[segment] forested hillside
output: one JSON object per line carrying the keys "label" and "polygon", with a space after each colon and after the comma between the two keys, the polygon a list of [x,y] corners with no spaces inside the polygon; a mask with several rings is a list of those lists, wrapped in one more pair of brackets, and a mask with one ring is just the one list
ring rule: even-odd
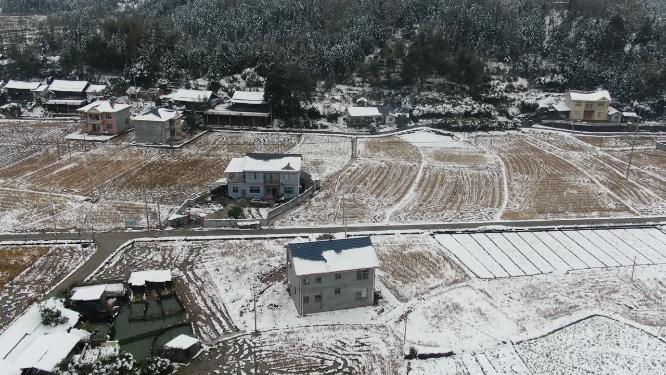
{"label": "forested hillside", "polygon": [[479,85],[484,79],[483,60],[507,63],[513,74],[529,78],[547,89],[608,87],[619,99],[648,101],[656,105],[663,100],[666,83],[666,30],[661,0],[572,0],[568,6],[554,5],[548,0],[400,0],[146,0],[121,2],[102,0],[0,0],[4,13],[46,13],[50,15],[32,44],[14,40],[3,53],[18,63],[5,67],[5,74],[29,76],[49,74],[84,76],[102,72],[116,72],[146,84],[161,78],[215,78],[239,72],[248,67],[257,67],[263,74],[273,62],[297,64],[316,80],[343,82],[357,72],[376,85],[398,86],[416,83],[434,75],[471,86]]}

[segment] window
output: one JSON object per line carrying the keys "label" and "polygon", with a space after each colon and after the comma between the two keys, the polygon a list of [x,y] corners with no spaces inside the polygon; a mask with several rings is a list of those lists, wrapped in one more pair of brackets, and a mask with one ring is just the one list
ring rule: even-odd
{"label": "window", "polygon": [[335,275],[335,279],[337,280],[341,279],[341,275],[340,273],[336,273]]}
{"label": "window", "polygon": [[369,271],[367,270],[360,270],[358,271],[357,272],[357,280],[367,280],[369,277]]}
{"label": "window", "polygon": [[290,195],[294,194],[294,188],[292,187],[284,187],[284,194],[288,194]]}
{"label": "window", "polygon": [[339,288],[335,288],[334,292],[336,295],[340,295],[341,293],[341,289]]}
{"label": "window", "polygon": [[356,291],[356,298],[359,299],[363,299],[367,298],[368,294],[367,289],[364,289]]}
{"label": "window", "polygon": [[322,296],[319,294],[314,296],[314,301],[317,302],[321,302],[322,300]]}
{"label": "window", "polygon": [[238,193],[238,186],[233,186],[232,189],[233,193]]}
{"label": "window", "polygon": [[105,114],[105,119],[109,120],[113,119],[113,115],[111,114]]}
{"label": "window", "polygon": [[310,279],[306,278],[301,279],[303,280],[303,285],[307,285],[309,284],[309,280]]}
{"label": "window", "polygon": [[309,296],[304,296],[303,299],[303,303],[305,304],[309,303]]}
{"label": "window", "polygon": [[251,186],[249,189],[250,193],[253,194],[260,194],[261,190],[259,186]]}
{"label": "window", "polygon": [[321,283],[322,281],[321,277],[316,277],[315,279],[315,283]]}
{"label": "window", "polygon": [[177,134],[176,133],[175,130],[171,129],[173,130],[170,130],[170,136],[173,137]]}
{"label": "window", "polygon": [[107,124],[106,127],[107,130],[111,130],[113,129],[113,125],[111,124]]}
{"label": "window", "polygon": [[257,178],[257,173],[253,173],[253,179],[256,180]]}

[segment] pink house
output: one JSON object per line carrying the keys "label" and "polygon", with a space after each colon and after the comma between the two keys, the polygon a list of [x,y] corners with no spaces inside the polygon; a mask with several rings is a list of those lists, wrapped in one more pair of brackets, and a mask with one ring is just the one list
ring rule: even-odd
{"label": "pink house", "polygon": [[110,134],[110,135],[122,133],[130,128],[130,106],[127,104],[120,104],[107,100],[98,100],[77,110],[80,114],[80,118],[81,132],[91,134]]}

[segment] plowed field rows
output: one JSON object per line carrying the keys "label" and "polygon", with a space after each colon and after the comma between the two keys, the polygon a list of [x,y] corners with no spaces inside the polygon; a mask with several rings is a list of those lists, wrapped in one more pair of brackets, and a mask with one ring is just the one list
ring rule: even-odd
{"label": "plowed field rows", "polygon": [[[493,138],[494,148],[503,161],[507,171],[509,191],[509,199],[507,207],[502,217],[506,219],[529,219],[551,217],[572,217],[622,215],[632,213],[623,203],[599,186],[578,168],[558,157],[530,143],[520,134]],[[486,145],[488,139],[482,141]]]}

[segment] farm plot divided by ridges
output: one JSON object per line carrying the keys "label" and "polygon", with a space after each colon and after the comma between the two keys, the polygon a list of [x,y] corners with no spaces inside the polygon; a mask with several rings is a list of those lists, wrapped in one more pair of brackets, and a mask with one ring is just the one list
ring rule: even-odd
{"label": "farm plot divided by ridges", "polygon": [[663,340],[637,328],[606,317],[594,316],[551,333],[543,337],[525,341],[517,344],[516,348],[530,372],[536,375],[546,374],[550,375],[580,373],[609,374],[662,374],[666,372],[666,344]]}
{"label": "farm plot divided by ridges", "polygon": [[201,354],[187,368],[183,368],[176,374],[235,374],[254,373],[277,374],[394,374],[399,372],[401,364],[399,342],[385,327],[375,326],[338,326],[319,326],[315,328],[308,327],[267,331],[256,337],[245,335],[225,341]]}
{"label": "farm plot divided by ridges", "polygon": [[[528,138],[530,143],[552,153],[569,162],[598,182],[598,188],[606,190],[613,195],[635,214],[646,215],[660,215],[666,212],[666,180],[648,164],[643,164],[639,158],[632,161],[632,167],[628,179],[626,174],[628,162],[607,153],[607,149],[601,150],[580,141],[573,137],[548,133],[532,132]],[[635,150],[636,155],[640,155],[643,150]],[[631,152],[622,148],[623,152]]]}
{"label": "farm plot divided by ridges", "polygon": [[491,220],[499,214],[503,199],[502,170],[497,160],[490,154],[467,143],[456,140],[452,137],[431,132],[421,131],[400,136],[418,148],[423,155],[421,176],[414,184],[413,190],[401,207],[393,213],[391,221],[402,222],[467,221],[478,220]]}
{"label": "farm plot divided by ridges", "polygon": [[348,223],[375,223],[384,221],[388,210],[398,203],[406,194],[417,175],[421,155],[415,147],[395,136],[390,137],[359,139],[360,156],[349,166],[327,180],[321,191],[305,204],[278,221],[278,225],[314,225],[342,223],[344,217]]}
{"label": "farm plot divided by ridges", "polygon": [[289,152],[303,155],[303,167],[312,177],[327,180],[327,178],[333,175],[341,170],[350,163],[351,155],[351,147],[352,138],[347,136],[334,136],[303,134],[299,143],[296,144]]}
{"label": "farm plot divided by ridges", "polygon": [[625,229],[554,230],[526,232],[493,232],[442,234],[435,236],[440,245],[452,254],[470,270],[476,277],[489,279],[494,278],[523,276],[550,273],[561,273],[572,270],[658,264],[666,263],[666,233],[656,228],[633,228]]}
{"label": "farm plot divided by ridges", "polygon": [[[3,260],[0,264],[3,276],[13,274],[0,289],[0,330],[3,330],[6,325],[23,312],[32,304],[36,302],[51,288],[60,282],[69,274],[86,261],[95,251],[93,247],[84,248],[78,245],[44,245],[0,246],[0,255]],[[20,272],[16,273],[20,262],[22,264]]]}
{"label": "farm plot divided by ridges", "polygon": [[526,135],[516,134],[508,134],[501,136],[479,137],[483,147],[497,153],[505,165],[508,183],[508,202],[502,218],[507,220],[534,219],[553,217],[582,217],[632,215],[630,209],[610,193],[600,186],[579,168],[561,158],[530,143]]}

